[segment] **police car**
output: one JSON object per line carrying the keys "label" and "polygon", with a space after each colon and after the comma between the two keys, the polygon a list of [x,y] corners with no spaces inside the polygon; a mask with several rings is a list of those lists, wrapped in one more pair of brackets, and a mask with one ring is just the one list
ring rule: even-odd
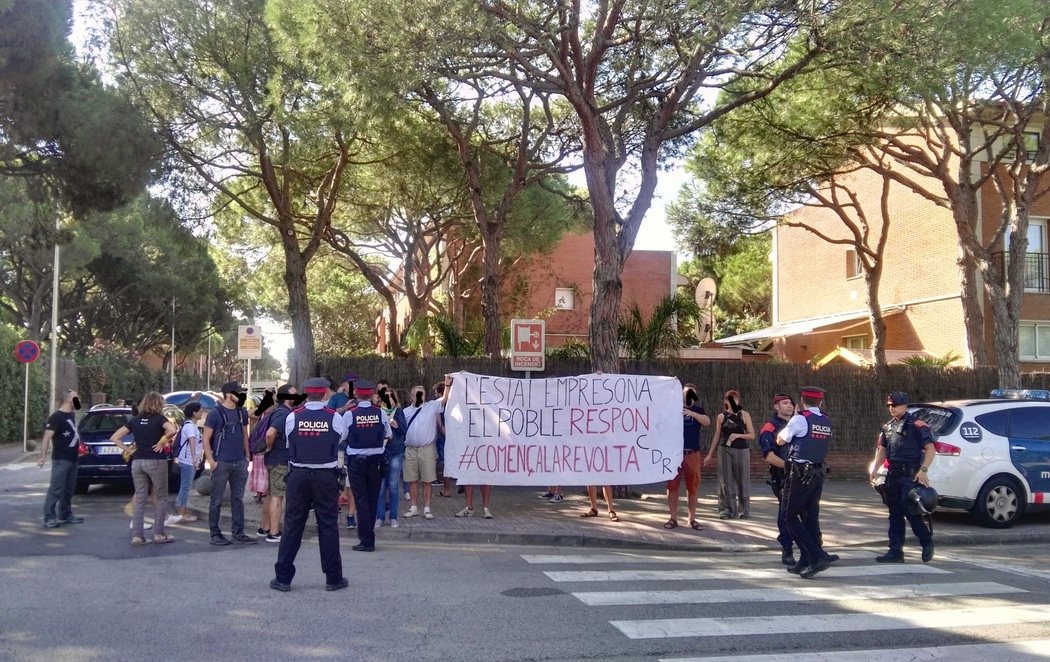
{"label": "police car", "polygon": [[995,389],[989,398],[914,404],[908,408],[929,425],[934,436],[937,456],[929,470],[929,482],[940,494],[940,507],[967,510],[985,527],[1004,528],[1012,526],[1024,512],[1050,508],[1050,391]]}

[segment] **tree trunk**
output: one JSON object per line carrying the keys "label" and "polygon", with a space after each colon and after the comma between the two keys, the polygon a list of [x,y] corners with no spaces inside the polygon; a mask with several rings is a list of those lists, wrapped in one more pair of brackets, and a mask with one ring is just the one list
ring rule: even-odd
{"label": "tree trunk", "polygon": [[481,303],[484,322],[484,344],[485,352],[491,359],[501,356],[502,342],[502,322],[500,310],[500,300],[502,285],[502,267],[500,256],[501,232],[500,225],[498,222],[493,230],[482,232],[484,269],[481,284]]}
{"label": "tree trunk", "polygon": [[312,376],[315,369],[315,353],[313,332],[310,320],[310,309],[307,293],[306,263],[303,259],[295,235],[289,237],[287,233],[282,232],[282,243],[285,255],[284,281],[289,295],[288,312],[291,324],[294,345],[291,351],[291,364],[289,368],[291,384],[301,385],[304,380]]}
{"label": "tree trunk", "polygon": [[882,269],[881,262],[876,262],[874,266],[864,270],[869,318],[872,334],[872,355],[874,371],[877,378],[883,377],[886,373],[885,337],[886,333],[886,324],[881,312],[881,306],[879,296],[879,287]]}
{"label": "tree trunk", "polygon": [[592,204],[594,208],[594,252],[593,293],[590,311],[589,336],[592,369],[597,372],[619,373],[618,329],[619,311],[622,295],[622,282],[621,278],[623,266],[617,244],[617,215],[610,196],[600,196],[597,200],[592,187]]}
{"label": "tree trunk", "polygon": [[960,283],[961,301],[970,365],[974,367],[987,365],[988,361],[985,341],[984,314],[980,300],[982,293],[977,285],[977,273],[976,260],[961,246],[959,257],[957,261],[960,273]]}

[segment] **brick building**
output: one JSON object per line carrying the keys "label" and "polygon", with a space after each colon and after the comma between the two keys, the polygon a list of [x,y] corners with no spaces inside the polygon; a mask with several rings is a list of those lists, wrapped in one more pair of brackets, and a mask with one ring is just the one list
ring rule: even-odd
{"label": "brick building", "polygon": [[[771,255],[773,278],[772,326],[716,341],[724,345],[752,344],[788,361],[823,363],[839,360],[860,364],[870,363],[872,335],[868,318],[865,280],[853,246],[826,242],[804,228],[779,224],[774,230]],[[952,352],[959,357],[958,366],[969,362],[957,258],[960,252],[958,235],[949,209],[943,208],[900,184],[892,183],[887,197],[888,223],[879,298],[887,328],[885,346],[890,364],[917,354],[940,357]],[[1045,370],[1050,359],[1050,272],[1048,259],[1047,220],[1050,216],[1050,196],[1043,196],[1033,204],[1027,257],[1028,283],[1022,306],[1021,343],[1021,370]],[[846,178],[846,187],[855,193],[871,219],[879,219],[883,178],[863,169]],[[802,222],[835,239],[847,238],[847,228],[832,210],[806,206],[787,215],[786,220]],[[991,241],[1001,214],[1000,198],[989,182],[979,197],[979,234],[986,245]],[[993,354],[991,309],[982,295],[985,317],[984,343]],[[872,243],[877,239],[880,223],[874,222]],[[940,183],[930,180],[930,190],[938,190]]]}

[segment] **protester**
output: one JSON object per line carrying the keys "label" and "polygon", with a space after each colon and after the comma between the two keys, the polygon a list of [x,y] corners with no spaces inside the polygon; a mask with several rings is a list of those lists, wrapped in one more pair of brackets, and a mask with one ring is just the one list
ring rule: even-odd
{"label": "protester", "polygon": [[76,390],[66,390],[57,411],[51,414],[46,423],[37,464],[39,468],[45,464],[50,446],[52,466],[49,485],[45,499],[43,512],[44,526],[48,528],[56,528],[62,524],[82,523],[84,519],[72,513],[72,499],[75,491],[78,460],[79,436],[74,412],[82,407]]}
{"label": "protester", "polygon": [[739,391],[729,389],[724,396],[723,405],[724,411],[717,416],[715,423],[712,444],[705,459],[705,465],[711,464],[714,454],[718,452],[717,469],[717,476],[719,487],[719,519],[746,518],[750,517],[750,460],[749,441],[755,439],[755,433],[750,414],[741,407]]}
{"label": "protester", "polygon": [[[132,545],[142,545],[151,542],[145,538],[143,525],[144,507],[152,488],[155,504],[155,531],[152,542],[159,543],[173,543],[175,538],[165,531],[165,518],[168,500],[168,468],[167,453],[178,428],[163,416],[164,399],[158,392],[153,391],[146,394],[138,405],[138,414],[113,433],[110,439],[122,452],[133,452],[131,463],[131,472],[135,490],[132,521]],[[134,438],[134,452],[121,441],[130,433]]]}
{"label": "protester", "polygon": [[402,479],[402,470],[405,452],[405,430],[407,423],[396,392],[386,381],[380,381],[373,402],[382,408],[390,423],[392,435],[386,446],[384,462],[386,469],[381,484],[377,508],[375,527],[381,527],[385,521],[388,507],[391,528],[398,528],[399,501]]}
{"label": "protester", "polygon": [[667,496],[670,518],[663,526],[667,529],[675,529],[678,525],[678,503],[681,481],[685,481],[687,496],[687,509],[690,527],[696,531],[703,528],[696,519],[697,494],[701,478],[701,464],[700,460],[701,444],[701,428],[710,426],[710,418],[700,404],[696,386],[688,382],[683,388],[683,459],[675,478],[667,482]]}
{"label": "protester", "polygon": [[203,444],[206,463],[212,471],[212,482],[209,507],[209,526],[212,545],[222,546],[230,544],[230,540],[222,535],[219,524],[222,501],[228,484],[230,493],[233,541],[243,544],[256,544],[256,539],[246,535],[244,531],[244,492],[248,478],[248,417],[243,405],[246,399],[246,393],[237,381],[229,381],[221,387],[222,399],[219,406],[210,412],[206,418],[203,436]]}
{"label": "protester", "polygon": [[[597,501],[597,486],[591,485],[587,485],[587,492],[590,504],[590,509],[579,516],[586,518],[598,516]],[[620,520],[614,509],[613,502],[613,490],[611,485],[606,485],[602,487],[603,496],[607,506],[609,519],[614,522],[619,522]]]}
{"label": "protester", "polygon": [[409,483],[410,508],[403,516],[407,518],[418,516],[419,484],[422,484],[423,507],[422,516],[426,519],[433,519],[431,504],[432,483],[436,478],[436,468],[437,456],[436,452],[437,422],[438,416],[442,413],[449,394],[452,378],[446,375],[444,388],[441,399],[426,401],[426,389],[420,385],[414,386],[411,391],[412,403],[403,410],[406,420],[406,449],[403,469],[405,481]]}
{"label": "protester", "polygon": [[203,458],[203,447],[198,423],[203,413],[199,401],[185,405],[184,412],[185,419],[181,431],[181,447],[175,461],[179,468],[180,476],[179,490],[175,502],[179,512],[169,517],[165,524],[170,525],[182,522],[192,522],[197,521],[197,517],[191,514],[188,509],[188,502],[189,494],[197,468]]}
{"label": "protester", "polygon": [[[458,518],[469,517],[474,517],[474,507],[473,498],[475,487],[474,485],[464,485],[465,497],[465,507],[454,515]],[[483,514],[484,519],[492,519],[493,517],[489,507],[492,488],[492,485],[479,485],[482,496]]]}
{"label": "protester", "polygon": [[276,396],[277,403],[269,417],[265,434],[266,450],[264,462],[268,473],[269,491],[263,506],[267,525],[265,533],[261,534],[267,543],[279,543],[281,539],[283,514],[286,494],[286,483],[289,456],[285,425],[288,417],[292,411],[291,407],[303,401],[295,387],[289,384],[283,384],[278,390]]}

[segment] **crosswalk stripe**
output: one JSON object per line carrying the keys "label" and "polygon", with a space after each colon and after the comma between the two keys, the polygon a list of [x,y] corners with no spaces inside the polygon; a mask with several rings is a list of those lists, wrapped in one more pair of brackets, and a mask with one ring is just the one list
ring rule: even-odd
{"label": "crosswalk stripe", "polygon": [[703,660],[717,662],[796,662],[800,659],[816,662],[884,662],[888,659],[904,659],[914,662],[929,660],[950,660],[954,662],[986,662],[994,659],[1016,661],[1047,660],[1046,651],[1050,650],[1050,639],[1039,639],[996,643],[957,645],[938,647],[883,649],[831,652],[817,652],[720,657],[686,658],[661,658],[660,662],[699,662]]}
{"label": "crosswalk stripe", "polygon": [[736,589],[663,591],[573,592],[574,596],[589,606],[671,604],[709,604],[739,602],[793,602],[818,600],[837,602],[918,598],[944,596],[989,595],[1027,592],[1022,589],[992,582],[973,582],[954,584],[918,584],[899,586],[822,586],[802,585],[789,588]]}
{"label": "crosswalk stripe", "polygon": [[917,629],[955,631],[963,628],[1050,621],[1050,605],[1026,605],[936,610],[899,610],[889,614],[873,613],[822,614],[812,615],[778,615],[758,617],[734,617],[609,621],[630,639],[644,639],[684,637],[737,636]]}
{"label": "crosswalk stripe", "polygon": [[[783,579],[791,577],[783,569],[722,567],[702,570],[626,570],[600,571],[547,571],[543,573],[554,582],[672,581],[691,580],[724,580],[728,578],[757,579]],[[833,566],[821,573],[820,577],[843,577],[891,575],[902,574],[950,574],[950,571],[928,565],[887,564],[881,565]]]}
{"label": "crosswalk stripe", "polygon": [[[520,557],[530,564],[546,564],[550,565],[567,564],[579,565],[596,564],[639,563],[698,564],[698,559],[694,556],[663,556],[623,553],[625,554],[596,554],[534,555],[524,554]],[[726,556],[725,559],[731,559],[734,564],[764,564],[779,563],[780,556],[778,551],[775,555],[771,553],[742,556]],[[841,560],[871,560],[875,554],[871,552],[857,551],[838,551]]]}

